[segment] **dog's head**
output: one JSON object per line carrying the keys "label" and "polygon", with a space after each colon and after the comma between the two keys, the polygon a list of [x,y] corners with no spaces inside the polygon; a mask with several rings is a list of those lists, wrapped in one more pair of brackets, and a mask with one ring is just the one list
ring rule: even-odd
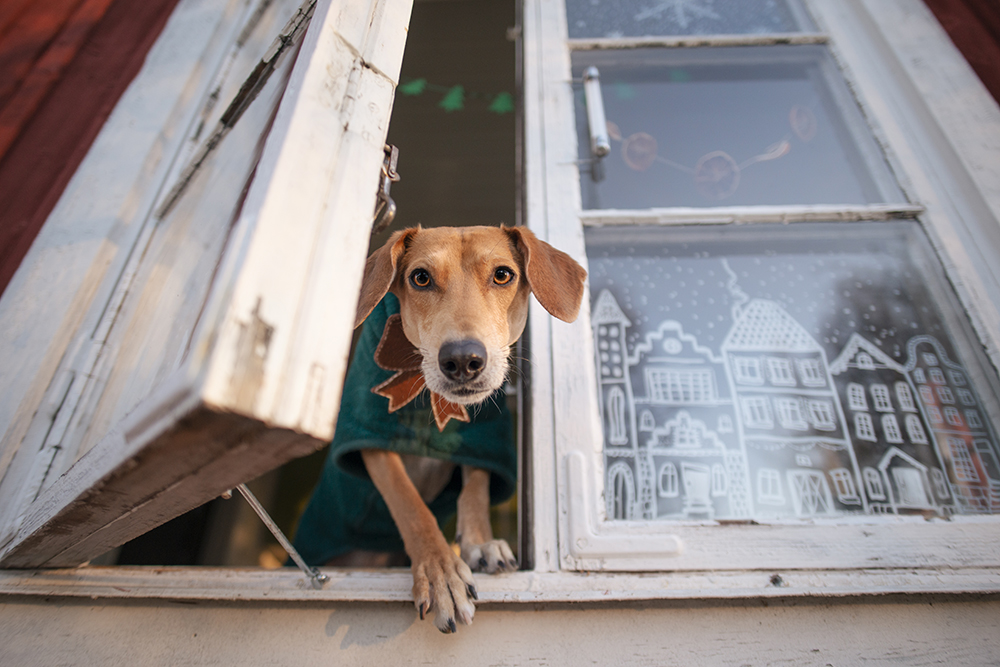
{"label": "dog's head", "polygon": [[397,232],[367,260],[355,325],[359,326],[389,290],[399,298],[404,335],[422,354],[422,370],[428,389],[457,404],[471,404],[483,401],[503,384],[508,368],[509,347],[520,337],[526,323],[529,295],[532,291],[543,307],[554,316],[569,323],[577,317],[582,297],[586,272],[573,258],[538,239],[527,228],[502,227],[414,228]]}

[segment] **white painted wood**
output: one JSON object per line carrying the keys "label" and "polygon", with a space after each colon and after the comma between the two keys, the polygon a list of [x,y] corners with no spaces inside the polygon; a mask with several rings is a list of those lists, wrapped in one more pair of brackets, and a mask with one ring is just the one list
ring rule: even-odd
{"label": "white painted wood", "polygon": [[931,662],[955,666],[995,664],[1000,647],[997,626],[1000,604],[996,599],[940,597],[904,601],[867,598],[853,603],[803,604],[802,600],[760,600],[728,605],[681,602],[568,605],[480,605],[472,626],[460,626],[456,635],[444,635],[417,617],[411,603],[304,603],[110,600],[17,598],[0,608],[0,663],[27,667],[68,664],[217,665],[286,665],[326,667],[331,664],[412,666],[447,663],[473,667],[499,665],[780,665],[823,667],[827,665],[925,665]]}
{"label": "white painted wood", "polygon": [[[410,0],[338,0],[315,3],[289,1],[250,7],[253,24],[237,21],[225,32],[239,47],[214,49],[217,77],[207,77],[187,116],[192,119],[187,144],[178,146],[168,175],[176,180],[207,135],[201,124],[220,116],[210,104],[212,90],[235,93],[256,63],[283,49],[277,37],[286,21],[300,11],[316,12],[297,52],[281,56],[286,70],[295,63],[285,87],[281,64],[231,130],[227,132],[162,220],[151,216],[151,205],[138,213],[142,228],[122,272],[111,276],[110,300],[93,305],[100,314],[96,340],[87,330],[79,335],[84,381],[56,384],[48,400],[59,411],[37,415],[31,428],[54,452],[28,458],[28,483],[17,488],[0,557],[6,567],[79,563],[206,501],[222,491],[321,446],[332,434],[353,324],[353,313],[366,251],[389,114],[409,18]],[[260,131],[267,131],[254,177],[243,201],[202,198],[220,192],[240,193]],[[172,184],[170,178],[147,185],[147,195],[165,196]],[[280,100],[272,124],[270,106]]]}
{"label": "white painted wood", "polygon": [[791,33],[728,35],[651,36],[624,38],[574,38],[566,40],[572,50],[595,49],[619,49],[657,47],[674,48],[683,48],[707,46],[763,46],[779,44],[822,44],[828,42],[828,36],[822,33],[801,32]]}
{"label": "white painted wood", "polygon": [[[956,594],[994,592],[1000,585],[1000,575],[994,568],[907,568],[895,570],[876,567],[862,568],[792,570],[777,567],[759,570],[711,570],[676,572],[626,573],[520,572],[502,576],[474,575],[481,604],[518,605],[522,604],[618,601],[681,600],[879,596],[898,593]],[[411,602],[412,575],[405,569],[371,570],[323,569],[331,580],[320,589],[313,588],[298,569],[284,568],[280,570],[197,568],[85,567],[31,571],[0,571],[0,596],[21,596],[71,598],[314,602]]]}
{"label": "white painted wood", "polygon": [[580,211],[580,219],[585,226],[597,226],[651,224],[667,225],[781,223],[822,221],[845,222],[886,220],[916,217],[925,210],[921,205],[879,204],[863,206],[843,206],[821,205],[799,206],[759,206],[694,208],[682,207],[650,209],[635,211],[602,209]]}
{"label": "white painted wood", "polygon": [[72,389],[78,396],[85,374],[91,370],[99,348],[87,335],[96,330],[131,253],[146,229],[141,223],[152,207],[160,182],[168,175],[173,157],[180,150],[214,73],[249,6],[243,1],[185,0],[179,4],[147,58],[143,69],[122,97],[0,300],[0,315],[6,323],[0,335],[0,474],[0,542],[20,505],[22,486],[35,462],[35,454],[49,434],[49,426]]}
{"label": "white painted wood", "polygon": [[[588,309],[573,326],[551,323],[549,345],[532,338],[536,373],[552,368],[552,416],[544,415],[546,399],[534,399],[535,420],[552,420],[556,445],[558,492],[555,509],[537,502],[535,512],[556,512],[560,561],[563,570],[616,571],[732,572],[777,569],[862,572],[876,564],[897,575],[923,566],[934,572],[969,567],[984,571],[983,590],[995,590],[1000,564],[1000,520],[995,516],[976,521],[943,522],[869,520],[862,522],[750,525],[683,524],[675,522],[609,522],[605,520],[600,430],[598,426]],[[928,154],[920,142],[929,142],[933,151],[953,151],[944,163],[955,164],[953,144],[927,134],[925,114],[917,113],[918,127],[909,127],[900,106],[925,104],[885,43],[895,41],[901,17],[934,23],[928,11],[904,11],[913,2],[816,1],[812,6],[853,87],[858,81],[864,109],[876,137],[887,146],[893,165],[914,204],[855,207],[744,207],[729,209],[664,209],[652,211],[580,211],[577,156],[570,87],[569,49],[578,48],[615,48],[632,46],[625,40],[599,44],[565,41],[565,18],[560,10],[526,2],[526,15],[535,16],[546,47],[526,52],[526,90],[538,89],[537,99],[527,99],[526,116],[528,138],[534,137],[532,123],[544,123],[540,136],[542,160],[528,162],[528,225],[542,228],[547,239],[582,261],[585,251],[580,233],[583,225],[658,224],[719,224],[829,220],[847,221],[918,217],[929,228],[952,276],[966,292],[965,302],[985,338],[991,340],[999,331],[983,297],[974,295],[990,274],[981,277],[971,256],[1000,251],[990,232],[962,237],[937,220],[943,199],[978,189],[974,181],[942,168],[942,161]],[[996,386],[996,375],[989,368],[977,379],[986,386]],[[949,171],[937,184],[921,170]],[[988,128],[967,117],[965,130]],[[916,39],[903,41],[913,44],[906,57],[917,58]],[[961,58],[931,47],[935,57]],[[911,160],[917,165],[916,176],[902,166]],[[547,43],[562,40],[562,50]],[[947,41],[942,33],[932,39]]]}

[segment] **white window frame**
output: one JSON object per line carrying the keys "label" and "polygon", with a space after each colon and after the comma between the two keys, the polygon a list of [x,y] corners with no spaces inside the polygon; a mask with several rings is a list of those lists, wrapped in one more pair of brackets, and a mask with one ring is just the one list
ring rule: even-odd
{"label": "white window frame", "polygon": [[[593,369],[582,368],[584,378],[569,383],[561,370],[592,352],[587,305],[575,325],[554,322],[534,303],[528,340],[532,361],[531,402],[532,418],[523,498],[531,504],[521,531],[528,538],[522,558],[533,570],[500,577],[476,576],[481,600],[489,602],[520,602],[789,597],[909,593],[994,592],[1000,590],[1000,528],[995,517],[962,517],[932,524],[910,519],[832,527],[815,518],[809,526],[757,525],[671,525],[668,530],[642,522],[604,522],[601,495],[599,423]],[[988,268],[998,249],[988,243],[975,244],[997,220],[1000,209],[990,179],[995,170],[1000,113],[927,9],[908,0],[808,0],[808,4],[836,44],[835,54],[862,98],[908,194],[921,203],[925,223],[996,366],[998,359],[997,281]],[[585,261],[579,222],[575,132],[565,120],[573,115],[564,12],[559,2],[524,1],[526,221],[537,234]],[[0,572],[0,593],[94,597],[159,597],[189,600],[352,601],[409,601],[412,579],[407,571],[366,572],[330,570],[331,582],[321,590],[311,590],[297,572],[101,568],[95,577],[87,568],[30,573]],[[784,221],[788,210],[673,211],[661,223]],[[846,219],[881,216],[872,208],[847,212]],[[827,219],[832,211],[819,207],[795,215]]]}
{"label": "white window frame", "polygon": [[[1000,246],[982,243],[1000,217],[1000,201],[990,185],[990,168],[979,167],[975,159],[998,165],[994,149],[976,145],[980,130],[971,130],[969,111],[933,87],[951,88],[956,80],[976,92],[976,111],[998,124],[1000,113],[926,8],[904,0],[806,0],[823,34],[792,36],[792,41],[830,42],[830,48],[861,103],[904,191],[915,205],[859,207],[737,207],[709,209],[655,209],[647,211],[583,211],[580,207],[580,165],[574,123],[570,49],[588,47],[621,48],[637,41],[648,47],[738,43],[740,38],[655,38],[564,41],[566,19],[561,3],[525,2],[527,224],[544,238],[585,263],[584,225],[659,225],[744,223],[824,219],[875,220],[897,216],[918,217],[937,248],[979,336],[988,342],[1000,340],[1000,283],[993,267],[1000,266]],[[969,557],[981,573],[968,589],[995,588],[1000,574],[1000,522],[997,517],[957,517],[948,522],[930,523],[910,518],[881,516],[848,524],[816,518],[807,525],[715,526],[656,521],[606,522],[603,515],[603,467],[592,369],[573,361],[591,349],[587,299],[579,321],[571,325],[550,321],[536,306],[532,313],[531,350],[535,361],[531,463],[535,479],[559,480],[554,492],[534,484],[532,525],[536,569],[559,570],[672,572],[674,579],[697,570],[730,573],[791,568],[809,572],[819,582],[831,572],[862,574],[873,557],[890,568],[920,567],[893,573],[914,583],[929,569],[948,572]],[[940,133],[951,137],[948,159],[956,171],[941,173]],[[962,541],[963,560],[937,547],[953,538]],[[975,193],[973,206],[947,195],[955,186]],[[975,380],[997,382],[991,368]],[[878,552],[872,551],[862,534],[875,537]],[[784,546],[777,552],[765,543],[773,537]],[[997,344],[986,344],[995,365]],[[934,59],[927,57],[928,40],[933,44]]]}
{"label": "white window frame", "polygon": [[[332,437],[383,158],[388,119],[401,63],[411,0],[329,0],[281,5],[257,14],[260,3],[249,0],[182,0],[70,183],[0,302],[0,314],[9,325],[0,341],[3,377],[0,400],[0,563],[3,567],[76,566],[291,459],[321,448]],[[145,299],[177,271],[184,285],[186,265],[168,260],[201,252],[197,233],[180,238],[173,254],[154,255],[169,236],[170,217],[158,222],[158,212],[226,111],[257,64],[284,50],[284,22],[301,36],[283,61],[294,64],[237,218],[229,210],[209,222],[228,234],[203,281],[178,310],[143,309]],[[138,331],[169,330],[175,321],[184,321],[187,350],[156,357]],[[124,379],[113,388],[101,382],[108,377]],[[253,365],[254,377],[235,376]],[[18,338],[35,341],[26,350]]]}

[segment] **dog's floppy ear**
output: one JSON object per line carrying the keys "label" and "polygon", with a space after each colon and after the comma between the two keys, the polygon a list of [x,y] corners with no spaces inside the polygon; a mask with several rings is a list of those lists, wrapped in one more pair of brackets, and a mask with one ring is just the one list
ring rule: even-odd
{"label": "dog's floppy ear", "polygon": [[550,314],[559,319],[568,322],[574,321],[578,314],[582,299],[587,272],[567,254],[540,240],[528,229],[521,227],[501,227],[508,234],[523,257],[525,276],[529,286],[539,302]]}
{"label": "dog's floppy ear", "polygon": [[359,302],[357,306],[355,328],[361,325],[374,308],[390,289],[395,278],[398,264],[412,236],[416,234],[419,228],[412,228],[395,232],[384,245],[369,256],[366,263]]}

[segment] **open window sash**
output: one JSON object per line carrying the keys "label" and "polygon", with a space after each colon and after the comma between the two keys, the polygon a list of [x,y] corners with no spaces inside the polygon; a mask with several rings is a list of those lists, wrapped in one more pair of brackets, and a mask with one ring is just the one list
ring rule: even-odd
{"label": "open window sash", "polygon": [[[332,437],[383,159],[383,150],[412,0],[328,0],[280,2],[182,0],[133,85],[122,99],[52,216],[0,307],[12,325],[2,341],[7,386],[0,448],[0,565],[13,568],[76,566],[293,458],[319,448]],[[24,336],[37,336],[39,343],[23,347]],[[57,279],[38,280],[47,271]]]}

